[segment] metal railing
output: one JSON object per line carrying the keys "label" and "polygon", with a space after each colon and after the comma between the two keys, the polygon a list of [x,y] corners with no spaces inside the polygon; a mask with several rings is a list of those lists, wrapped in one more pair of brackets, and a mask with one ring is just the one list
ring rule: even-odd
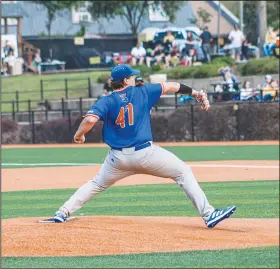
{"label": "metal railing", "polygon": [[[5,100],[0,102],[3,104],[11,104],[11,106],[15,106],[15,109],[18,113],[20,110],[20,104],[25,104],[23,103],[29,104],[30,101],[32,107],[34,103],[43,102],[47,99],[52,99],[47,97],[47,93],[51,93],[55,92],[57,93],[61,93],[61,95],[56,95],[56,98],[63,98],[67,99],[71,98],[69,90],[75,91],[75,96],[77,93],[82,91],[84,94],[80,94],[92,99],[92,91],[91,78],[89,77],[85,79],[67,79],[67,78],[60,80],[40,80],[40,90],[12,91],[2,91],[1,94],[4,95],[10,95],[11,99],[10,100],[4,97],[1,98]],[[52,88],[53,89],[46,88],[46,82],[50,83],[50,82],[58,81],[63,82],[64,87],[56,89]],[[68,83],[72,81],[85,81],[85,86],[80,87],[70,88]],[[27,96],[27,99],[22,96]],[[33,99],[32,96],[36,96]],[[14,112],[14,109],[10,110]]]}

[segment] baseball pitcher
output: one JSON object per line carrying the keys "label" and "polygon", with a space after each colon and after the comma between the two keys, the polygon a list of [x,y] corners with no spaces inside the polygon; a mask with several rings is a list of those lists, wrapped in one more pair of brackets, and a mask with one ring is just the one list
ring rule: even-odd
{"label": "baseball pitcher", "polygon": [[141,86],[135,87],[135,76],[141,72],[133,69],[129,65],[121,64],[113,69],[111,73],[112,88],[114,89],[112,94],[98,100],[88,111],[80,125],[74,137],[75,143],[85,143],[85,134],[90,131],[99,120],[104,121],[103,132],[103,139],[111,148],[97,175],[91,180],[79,188],[65,204],[61,206],[52,219],[52,222],[61,223],[65,222],[70,219],[71,214],[80,209],[86,202],[118,181],[134,174],[147,174],[167,178],[171,178],[180,186],[196,208],[203,219],[208,228],[212,228],[221,221],[227,218],[236,210],[236,206],[230,206],[223,209],[214,209],[210,204],[194,176],[190,167],[172,153],[158,146],[153,144],[153,140],[151,128],[150,111],[162,95],[170,93],[176,93],[190,95],[195,98],[200,104],[203,111],[207,111],[210,107],[206,93],[202,90],[199,92],[185,85],[175,82],[171,82],[151,84],[146,84]]}

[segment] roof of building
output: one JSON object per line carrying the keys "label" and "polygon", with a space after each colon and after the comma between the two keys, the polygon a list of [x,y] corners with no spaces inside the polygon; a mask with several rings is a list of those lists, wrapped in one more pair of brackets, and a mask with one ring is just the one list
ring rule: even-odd
{"label": "roof of building", "polygon": [[[22,24],[22,36],[39,36],[43,34],[47,35],[46,21],[47,19],[47,10],[42,6],[30,1],[17,1],[16,3],[2,4],[2,17],[23,17]],[[87,36],[100,35],[106,35],[127,34],[131,33],[130,26],[126,19],[117,16],[112,20],[102,19],[86,25],[86,32]],[[174,22],[166,21],[150,21],[148,16],[143,17],[139,28],[139,32],[144,29],[149,27],[160,28],[173,27],[184,28],[190,26],[196,26],[190,22],[194,16],[194,11],[191,4],[192,1],[187,1],[177,12]],[[72,11],[65,10],[62,15],[56,16],[51,28],[51,35],[62,35],[75,36],[80,30],[82,26],[78,23],[73,23],[72,18]],[[232,13],[221,4],[221,14],[231,25],[238,23],[239,21]],[[218,10],[218,1],[202,1],[211,5],[216,10]],[[8,31],[12,34],[16,31],[15,27],[11,26]]]}
{"label": "roof of building", "polygon": [[15,3],[2,3],[1,6],[1,17],[4,18],[14,18],[27,16],[27,14],[24,10],[21,5],[21,3],[17,2]]}
{"label": "roof of building", "polygon": [[[230,11],[221,3],[220,4],[221,12],[221,16],[222,16],[233,25],[235,24],[239,24],[239,19]],[[218,11],[219,9],[219,2],[221,1],[207,1],[209,5],[210,5]]]}

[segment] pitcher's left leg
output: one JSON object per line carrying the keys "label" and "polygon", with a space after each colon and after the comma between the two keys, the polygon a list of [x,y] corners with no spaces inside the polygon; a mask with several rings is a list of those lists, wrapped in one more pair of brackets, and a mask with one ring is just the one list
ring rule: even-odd
{"label": "pitcher's left leg", "polygon": [[199,185],[197,181],[192,172],[191,168],[182,161],[176,156],[172,153],[156,145],[152,145],[151,149],[147,149],[146,155],[140,160],[141,170],[140,172],[160,177],[171,178],[183,189],[185,193],[192,202],[197,209],[200,215],[205,219],[215,210],[210,204],[205,194]]}

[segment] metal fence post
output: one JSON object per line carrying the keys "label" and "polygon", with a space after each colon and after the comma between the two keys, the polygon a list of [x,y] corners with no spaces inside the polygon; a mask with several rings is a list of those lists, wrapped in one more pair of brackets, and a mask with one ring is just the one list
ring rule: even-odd
{"label": "metal fence post", "polygon": [[72,133],[72,128],[71,115],[71,111],[72,110],[68,109],[68,117],[69,131],[71,135]]}
{"label": "metal fence post", "polygon": [[20,92],[16,91],[16,100],[17,112],[19,112],[19,93]]}
{"label": "metal fence post", "polygon": [[12,117],[15,122],[15,101],[12,101]]}
{"label": "metal fence post", "polygon": [[68,81],[66,77],[65,80],[65,98],[68,99]]}
{"label": "metal fence post", "polygon": [[40,80],[40,89],[41,101],[45,100],[44,99],[44,95],[43,86],[43,80]]}
{"label": "metal fence post", "polygon": [[61,101],[61,106],[63,118],[65,115],[65,107],[64,98],[62,98]]}
{"label": "metal fence post", "polygon": [[178,106],[177,94],[178,95],[176,91],[175,96],[175,106],[176,110]]}
{"label": "metal fence post", "polygon": [[34,115],[34,111],[31,112],[32,126],[32,143],[35,144],[35,124]]}
{"label": "metal fence post", "polygon": [[80,115],[83,116],[83,104],[82,97],[79,98],[79,103]]}
{"label": "metal fence post", "polygon": [[31,100],[28,99],[28,105],[29,119],[30,124],[32,119],[31,110]]}
{"label": "metal fence post", "polygon": [[192,141],[193,143],[195,141],[194,126],[194,115],[193,104],[191,104],[191,127]]}
{"label": "metal fence post", "polygon": [[239,142],[241,140],[240,131],[240,106],[241,102],[240,104],[236,103],[235,105],[236,107],[236,113],[237,129],[237,136]]}
{"label": "metal fence post", "polygon": [[91,98],[92,98],[91,85],[91,80],[89,76],[88,79],[88,97]]}
{"label": "metal fence post", "polygon": [[45,112],[45,121],[48,121],[48,109],[46,109]]}

